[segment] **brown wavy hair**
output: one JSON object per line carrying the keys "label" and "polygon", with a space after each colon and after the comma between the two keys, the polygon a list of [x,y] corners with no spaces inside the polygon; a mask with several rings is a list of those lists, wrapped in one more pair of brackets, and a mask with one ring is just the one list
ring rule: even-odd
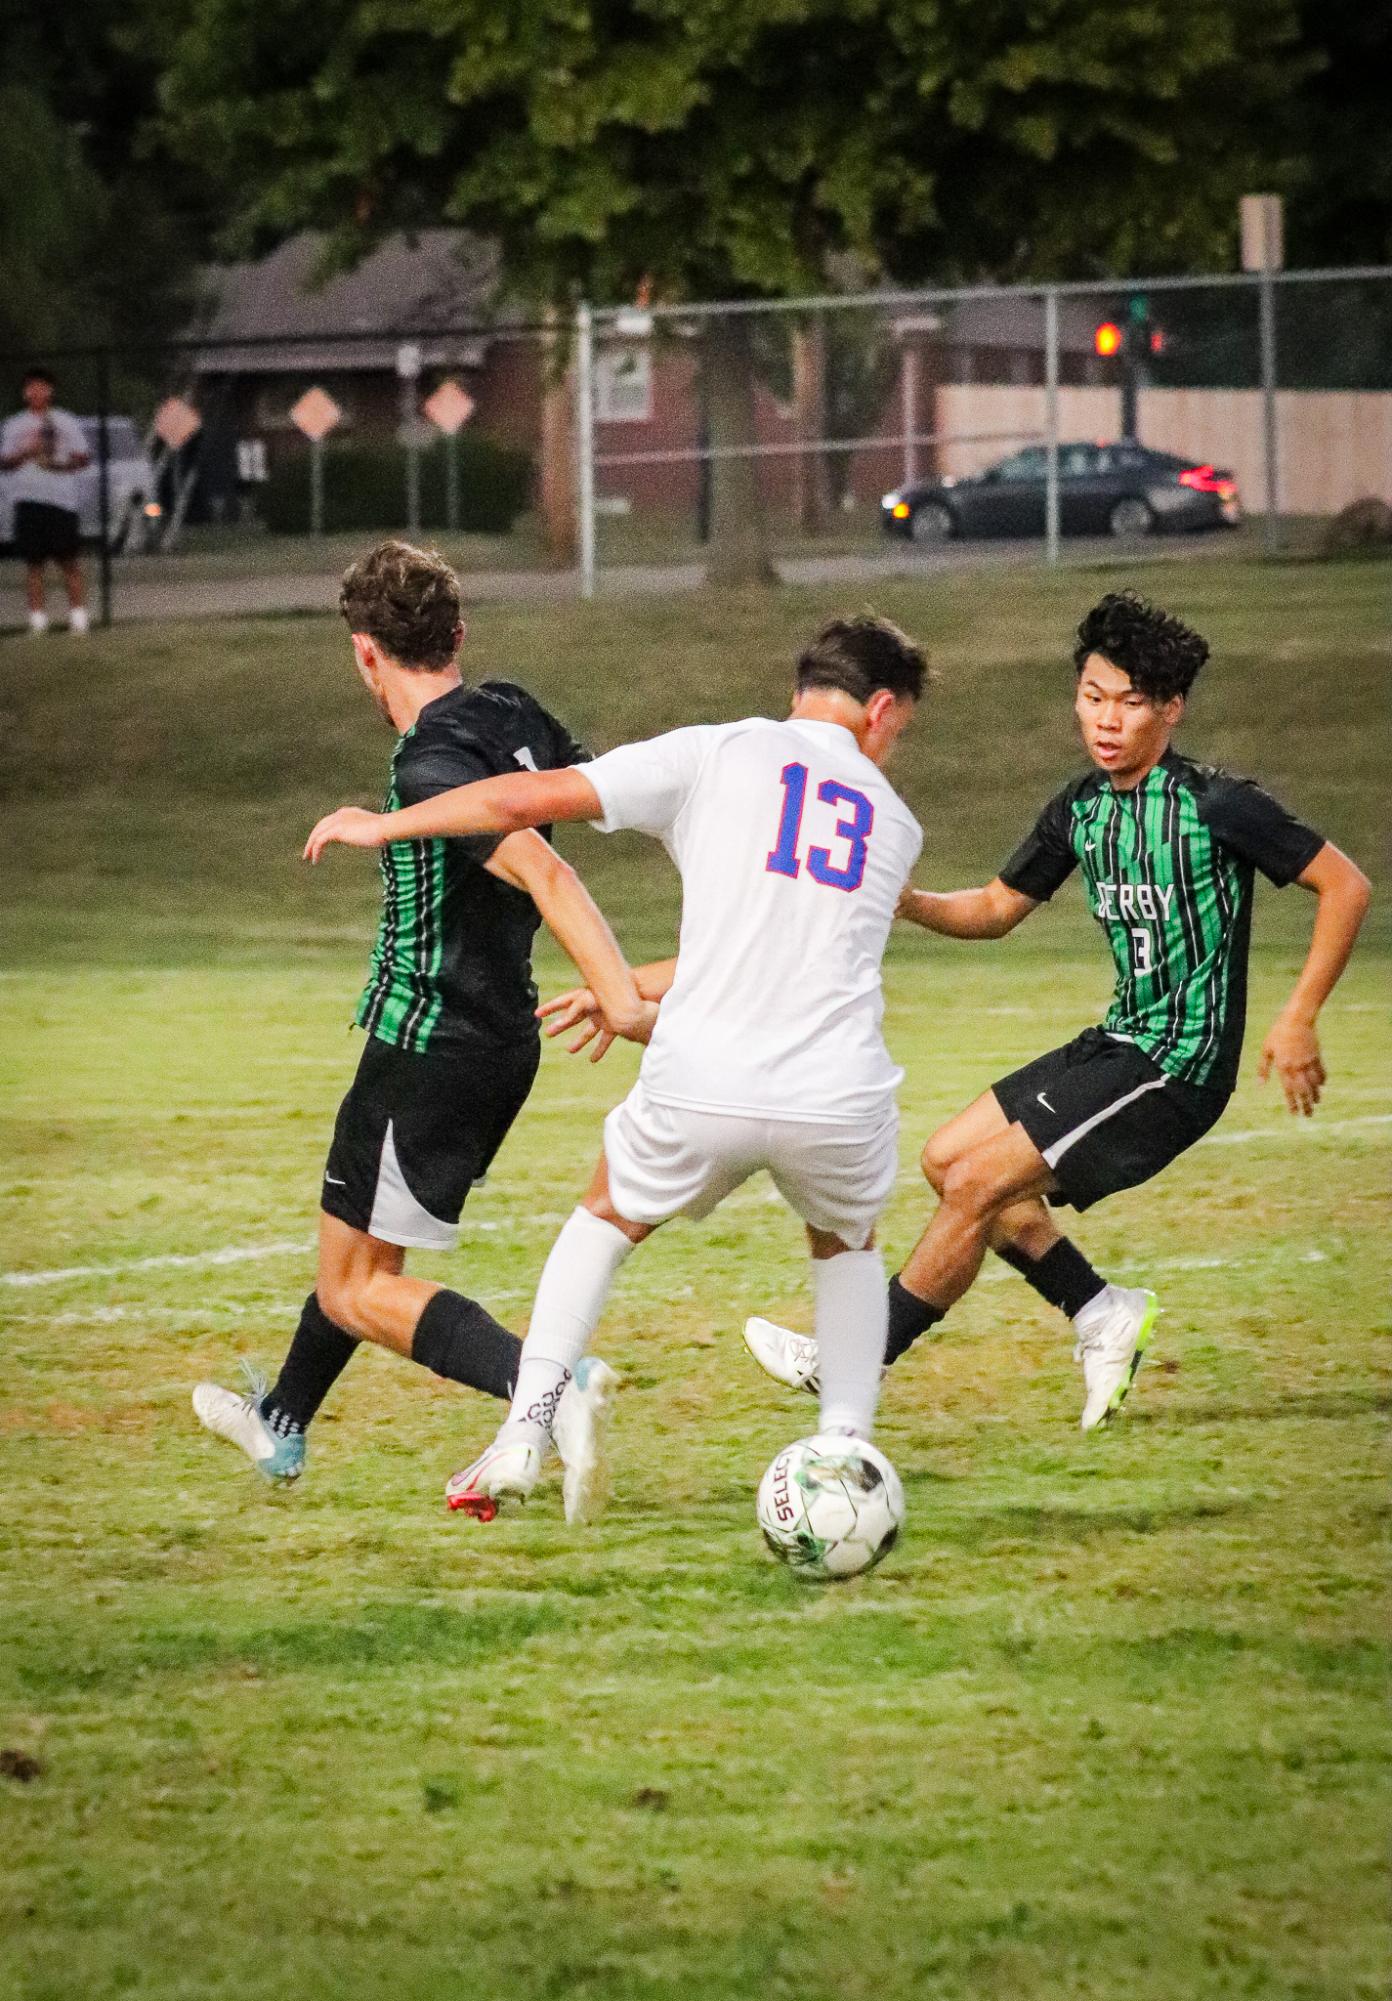
{"label": "brown wavy hair", "polygon": [[342,579],[339,607],[352,632],[368,634],[401,667],[434,671],[449,666],[457,653],[463,617],[459,584],[451,567],[438,551],[422,549],[394,538],[375,546],[348,568]]}

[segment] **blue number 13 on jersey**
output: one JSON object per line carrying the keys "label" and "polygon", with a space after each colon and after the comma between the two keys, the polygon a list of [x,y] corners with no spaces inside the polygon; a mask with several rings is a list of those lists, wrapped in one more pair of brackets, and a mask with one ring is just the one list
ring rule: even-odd
{"label": "blue number 13 on jersey", "polygon": [[[850,817],[838,819],[834,834],[849,845],[843,864],[834,865],[829,847],[809,846],[805,857],[808,873],[817,883],[851,893],[862,885],[866,866],[868,838],[873,827],[874,807],[866,795],[836,780],[826,780],[817,787],[817,800],[831,806],[849,806]],[[808,767],[796,762],[785,765],[780,775],[784,796],[776,843],[766,859],[766,871],[796,879],[802,866],[797,853],[808,783]]]}

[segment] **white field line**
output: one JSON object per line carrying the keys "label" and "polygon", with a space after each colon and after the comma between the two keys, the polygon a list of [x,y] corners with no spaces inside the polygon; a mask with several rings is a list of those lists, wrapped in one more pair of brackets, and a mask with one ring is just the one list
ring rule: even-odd
{"label": "white field line", "polygon": [[63,1283],[84,1278],[123,1275],[128,1273],[164,1269],[188,1269],[253,1262],[288,1255],[304,1255],[314,1250],[313,1239],[298,1239],[243,1246],[226,1246],[216,1250],[185,1254],[163,1254],[103,1265],[81,1265],[35,1272],[0,1272],[0,1284],[22,1288]]}
{"label": "white field line", "polygon": [[[1293,1117],[1285,1124],[1268,1128],[1212,1133],[1196,1142],[1196,1146],[1259,1144],[1313,1144],[1322,1137],[1359,1128],[1378,1127],[1392,1124],[1392,1112],[1354,1116],[1340,1120],[1297,1120]],[[896,1185],[914,1184],[922,1179],[920,1170],[907,1170],[897,1177]]]}
{"label": "white field line", "polygon": [[[148,1325],[157,1323],[175,1325],[188,1330],[191,1324],[226,1319],[241,1320],[254,1319],[269,1326],[277,1322],[291,1327],[303,1304],[302,1296],[291,1299],[260,1301],[250,1304],[230,1302],[201,1303],[196,1307],[149,1307],[137,1305],[94,1306],[57,1313],[21,1312],[6,1314],[6,1327],[31,1327],[96,1326],[132,1322]],[[499,1305],[513,1305],[533,1298],[532,1290],[515,1289],[489,1293],[490,1302]]]}
{"label": "white field line", "polygon": [[[100,1305],[57,1313],[14,1313],[6,1316],[6,1325],[17,1327],[100,1326],[130,1322],[176,1324],[187,1328],[191,1320],[254,1319],[267,1324],[294,1317],[302,1302],[298,1298],[250,1303],[220,1302],[200,1304],[197,1308],[126,1305]],[[1120,1261],[1112,1269],[1147,1273],[1251,1269],[1286,1263],[1309,1265],[1327,1261],[1328,1253],[1314,1245],[1298,1250],[1283,1247],[1248,1256],[1192,1256]],[[505,1307],[532,1300],[534,1293],[529,1289],[511,1289],[489,1294],[490,1303]],[[1017,1274],[994,1261],[983,1269],[975,1284],[1009,1283]],[[668,1294],[669,1299],[694,1297],[695,1286],[687,1285]]]}
{"label": "white field line", "polygon": [[[101,1265],[85,1265],[31,1272],[0,1272],[0,1285],[23,1289],[95,1277],[113,1277],[157,1269],[192,1269],[261,1261],[287,1255],[304,1255],[314,1249],[313,1240],[303,1239],[242,1246],[227,1246],[211,1251],[182,1254],[165,1254]],[[1365,1127],[1392,1124],[1392,1112],[1321,1122],[1293,1122],[1285,1126],[1208,1135],[1198,1145],[1230,1145],[1267,1142],[1281,1143],[1305,1134],[1316,1136]],[[566,1219],[559,1213],[553,1215],[533,1214],[524,1219],[480,1219],[466,1224],[466,1233],[489,1233],[559,1224]],[[767,1192],[762,1199],[772,1204],[782,1201],[776,1190]],[[899,1175],[900,1184],[918,1181],[917,1172]]]}
{"label": "white field line", "polygon": [[[89,1278],[113,1278],[146,1271],[216,1267],[262,1261],[284,1256],[312,1254],[316,1247],[313,1238],[224,1247],[215,1250],[183,1254],[163,1254],[99,1265],[80,1265],[33,1272],[0,1272],[0,1285],[23,1289],[58,1284]],[[465,1234],[528,1230],[540,1227],[559,1227],[566,1217],[558,1212],[534,1214],[518,1219],[479,1219],[467,1223]]]}
{"label": "white field line", "polygon": [[1282,1127],[1214,1133],[1206,1136],[1196,1144],[1203,1146],[1228,1145],[1294,1139],[1300,1144],[1324,1135],[1365,1127],[1392,1124],[1392,1112],[1355,1116],[1339,1120],[1321,1121],[1318,1117],[1308,1120],[1292,1118]]}

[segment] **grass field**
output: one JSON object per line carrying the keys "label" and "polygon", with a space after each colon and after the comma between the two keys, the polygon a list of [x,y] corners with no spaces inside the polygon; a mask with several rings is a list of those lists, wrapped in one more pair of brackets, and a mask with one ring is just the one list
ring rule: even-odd
{"label": "grass field", "polygon": [[[1324,1019],[1331,1088],[1316,1121],[1296,1127],[1248,1075],[1217,1133],[1154,1186],[1089,1214],[1078,1237],[1109,1273],[1156,1282],[1169,1313],[1124,1423],[1083,1440],[1065,1327],[1000,1268],[887,1385],[882,1440],[906,1481],[907,1535],[873,1577],[818,1591],[763,1559],[751,1523],[757,1475],[812,1411],[756,1374],[737,1336],[749,1310],[808,1312],[798,1231],[761,1181],[700,1227],[675,1225],[625,1269],[599,1345],[625,1369],[614,1508],[592,1532],[566,1530],[551,1483],[522,1518],[483,1529],[445,1518],[440,1483],[491,1432],[495,1409],[374,1351],[357,1358],[316,1427],[301,1488],[273,1495],[192,1423],[188,1386],[247,1354],[275,1363],[308,1284],[316,1175],[355,1047],[345,1032],[374,908],[371,864],[348,855],[311,874],[294,860],[304,829],[330,803],[376,796],[387,751],[329,620],[141,630],[0,647],[6,821],[0,1425],[0,1824],[0,1991],[30,2001],[143,1997],[728,2001],[834,1992],[844,2001],[1343,2001],[1383,1994],[1390,1962],[1380,1856],[1388,1815],[1385,1493],[1387,1159],[1392,1126],[1386,906]],[[1389,568],[1201,564],[1166,569],[1168,598],[1212,634],[1216,656],[1183,742],[1264,778],[1385,881]],[[929,830],[919,881],[942,886],[990,873],[1047,790],[1073,766],[1064,641],[1096,581],[1077,573],[887,585],[875,601],[928,639],[945,676],[898,775]],[[472,657],[528,681],[598,745],[680,721],[778,709],[794,644],[834,596],[779,596],[478,611]],[[1106,968],[1074,893],[1002,947],[897,940],[888,973],[890,1044],[905,1063],[903,1170],[883,1236],[893,1259],[921,1226],[920,1138],[996,1073],[1097,1016]],[[591,1069],[555,1051],[453,1257],[418,1261],[521,1325],[542,1259],[593,1158],[601,1115],[634,1074],[632,1051]],[[670,938],[673,883],[660,854],[577,830],[566,841],[637,955]],[[1253,1038],[1299,964],[1311,902],[1259,891]]]}

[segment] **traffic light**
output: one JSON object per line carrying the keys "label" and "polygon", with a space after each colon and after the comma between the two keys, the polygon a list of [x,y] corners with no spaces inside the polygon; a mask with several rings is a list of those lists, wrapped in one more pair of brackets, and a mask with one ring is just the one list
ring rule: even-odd
{"label": "traffic light", "polygon": [[1112,321],[1104,321],[1097,326],[1094,333],[1094,349],[1097,355],[1104,358],[1111,358],[1121,353],[1124,345],[1124,336],[1121,328]]}

